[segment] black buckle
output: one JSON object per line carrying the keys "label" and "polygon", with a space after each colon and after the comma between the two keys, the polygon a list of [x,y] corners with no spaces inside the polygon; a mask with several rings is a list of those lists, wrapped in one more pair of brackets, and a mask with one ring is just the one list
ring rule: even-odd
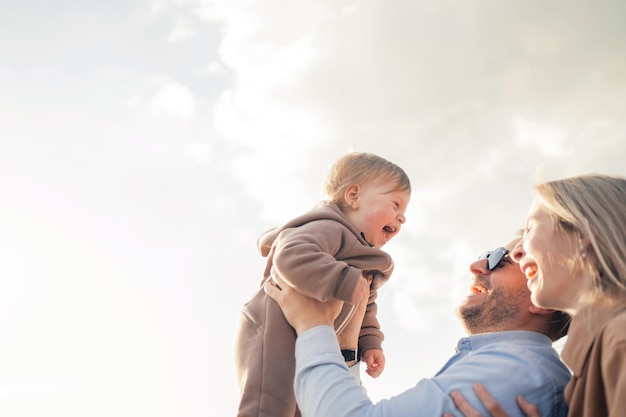
{"label": "black buckle", "polygon": [[354,361],[358,359],[358,351],[356,350],[341,350],[341,352],[346,362]]}

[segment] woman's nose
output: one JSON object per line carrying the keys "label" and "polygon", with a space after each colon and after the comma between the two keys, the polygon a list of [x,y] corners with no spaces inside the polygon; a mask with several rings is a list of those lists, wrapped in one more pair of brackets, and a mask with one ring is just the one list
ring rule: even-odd
{"label": "woman's nose", "polygon": [[515,260],[514,261],[519,263],[525,253],[523,247],[523,239],[521,239],[513,249],[510,254],[511,259]]}

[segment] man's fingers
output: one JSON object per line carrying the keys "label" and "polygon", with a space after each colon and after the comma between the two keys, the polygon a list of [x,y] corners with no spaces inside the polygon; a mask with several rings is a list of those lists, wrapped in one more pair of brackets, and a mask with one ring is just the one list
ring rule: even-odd
{"label": "man's fingers", "polygon": [[280,289],[285,286],[285,282],[282,278],[279,273],[277,273],[273,266],[272,266],[270,270],[270,280]]}
{"label": "man's fingers", "polygon": [[495,417],[508,417],[508,414],[504,411],[500,405],[495,399],[485,388],[482,384],[476,383],[474,386],[474,390],[477,395],[483,403],[489,412]]}
{"label": "man's fingers", "polygon": [[267,295],[271,298],[278,302],[280,301],[279,299],[282,294],[282,291],[280,287],[276,283],[271,280],[269,280],[265,283],[264,288],[264,290]]}
{"label": "man's fingers", "polygon": [[472,407],[469,403],[459,392],[454,391],[450,394],[457,408],[462,412],[465,417],[482,417],[480,413]]}
{"label": "man's fingers", "polygon": [[523,397],[518,395],[517,400],[519,406],[525,414],[529,417],[541,417],[537,406],[531,403]]}

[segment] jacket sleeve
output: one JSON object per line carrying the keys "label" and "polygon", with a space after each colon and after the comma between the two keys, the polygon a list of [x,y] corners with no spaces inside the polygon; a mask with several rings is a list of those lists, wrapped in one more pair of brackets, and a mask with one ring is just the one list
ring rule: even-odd
{"label": "jacket sleeve", "polygon": [[619,327],[611,326],[604,335],[605,336],[603,348],[602,371],[606,393],[606,398],[608,411],[608,415],[612,416],[622,415],[626,409],[626,375],[626,338],[623,333],[623,319]]}
{"label": "jacket sleeve", "polygon": [[335,221],[330,220],[326,221],[322,220],[308,223],[298,227],[285,229],[279,234],[273,261],[274,267],[282,278],[291,286],[302,293],[322,301],[334,298],[347,302],[351,302],[358,279],[361,279],[361,271],[357,268],[350,266],[347,262],[335,259],[335,255],[347,245],[359,244],[355,239],[350,239],[349,233],[345,227]]}
{"label": "jacket sleeve", "polygon": [[377,290],[371,290],[367,306],[359,336],[359,349],[361,353],[373,348],[382,350],[382,343],[384,339],[384,335],[380,328],[380,324],[377,318],[377,306],[376,302],[377,296]]}

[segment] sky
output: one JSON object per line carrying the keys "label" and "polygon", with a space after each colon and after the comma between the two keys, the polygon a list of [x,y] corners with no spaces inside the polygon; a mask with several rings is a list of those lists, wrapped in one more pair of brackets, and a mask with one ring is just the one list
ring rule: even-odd
{"label": "sky", "polygon": [[324,175],[335,160],[349,151],[375,152],[406,169],[414,188],[402,232],[384,247],[396,262],[393,277],[379,292],[379,317],[385,336],[386,370],[377,380],[364,375],[363,384],[374,401],[391,396],[434,374],[453,352],[457,339],[465,335],[453,311],[467,291],[470,275],[467,267],[480,253],[508,242],[523,226],[535,182],[592,172],[626,176],[626,3],[615,0],[473,0],[374,1],[114,0],[104,2],[27,0],[0,4],[0,416],[54,416],[187,417],[235,415],[238,397],[232,354],[240,307],[260,284],[264,261],[255,247],[258,235],[313,207],[321,198]]}

